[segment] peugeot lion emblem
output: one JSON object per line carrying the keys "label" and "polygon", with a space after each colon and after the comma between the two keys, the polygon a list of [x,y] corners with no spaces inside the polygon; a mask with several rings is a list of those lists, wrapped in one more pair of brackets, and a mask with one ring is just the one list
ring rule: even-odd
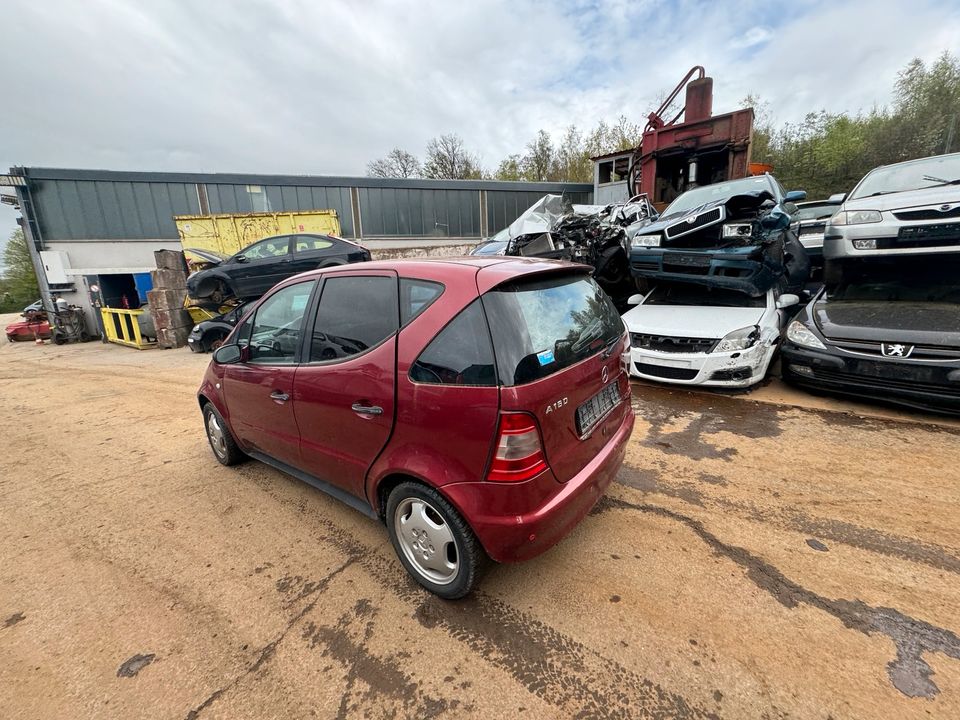
{"label": "peugeot lion emblem", "polygon": [[886,357],[897,357],[904,358],[909,357],[913,349],[914,346],[897,343],[881,343],[881,349],[882,355]]}
{"label": "peugeot lion emblem", "polygon": [[601,372],[601,376],[602,384],[606,384],[608,380],[608,368],[604,365]]}

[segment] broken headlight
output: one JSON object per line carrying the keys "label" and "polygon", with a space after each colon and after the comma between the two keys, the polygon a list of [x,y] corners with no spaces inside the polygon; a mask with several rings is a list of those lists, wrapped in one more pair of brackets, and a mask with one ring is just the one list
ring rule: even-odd
{"label": "broken headlight", "polygon": [[841,211],[836,213],[829,221],[832,225],[838,226],[877,223],[882,221],[882,217],[880,211],[870,210],[859,210],[857,211]]}
{"label": "broken headlight", "polygon": [[631,241],[631,247],[659,247],[661,244],[661,239],[660,235],[636,235]]}
{"label": "broken headlight", "polygon": [[739,329],[727,334],[715,347],[712,352],[732,352],[745,350],[756,344],[760,335],[758,326],[750,326]]}
{"label": "broken headlight", "polygon": [[825,346],[814,333],[801,322],[795,320],[788,325],[787,334],[788,340],[800,346],[817,349],[826,349]]}
{"label": "broken headlight", "polygon": [[751,236],[753,231],[753,225],[750,223],[729,223],[722,226],[722,235],[723,239],[743,238]]}

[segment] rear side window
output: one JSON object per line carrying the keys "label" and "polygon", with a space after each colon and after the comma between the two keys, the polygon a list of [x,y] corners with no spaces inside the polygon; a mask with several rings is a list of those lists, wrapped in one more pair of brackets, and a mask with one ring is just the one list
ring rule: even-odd
{"label": "rear side window", "polygon": [[401,278],[399,282],[400,294],[400,310],[401,314],[400,321],[401,326],[405,325],[424,310],[443,293],[444,287],[441,283],[407,278]]}
{"label": "rear side window", "polygon": [[333,242],[327,238],[307,236],[294,236],[294,252],[298,253],[312,251],[328,249],[333,246]]}
{"label": "rear side window", "polygon": [[324,283],[311,339],[310,362],[328,361],[346,358],[360,353],[377,345],[397,331],[398,327],[397,296],[397,281],[395,277],[381,276],[348,276],[327,278]]}
{"label": "rear side window", "polygon": [[493,350],[490,343],[490,335],[479,298],[458,314],[426,347],[412,367],[409,374],[414,381],[422,383],[473,386],[496,386],[496,378]]}
{"label": "rear side window", "polygon": [[499,376],[502,385],[518,385],[541,379],[592,355],[621,336],[624,331],[623,324],[610,299],[589,276],[579,275],[523,280],[496,288],[482,297],[492,332]]}

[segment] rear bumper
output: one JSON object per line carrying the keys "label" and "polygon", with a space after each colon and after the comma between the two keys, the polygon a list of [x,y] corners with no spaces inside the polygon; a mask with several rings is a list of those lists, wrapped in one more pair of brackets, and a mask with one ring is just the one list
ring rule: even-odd
{"label": "rear bumper", "polygon": [[960,415],[960,370],[955,363],[940,365],[885,361],[881,364],[893,370],[894,377],[882,377],[875,373],[881,362],[859,360],[827,352],[802,348],[786,342],[781,349],[781,368],[784,379],[799,386],[926,410]]}
{"label": "rear bumper", "polygon": [[[634,426],[634,414],[629,409],[620,422],[611,421],[607,431],[611,437],[599,454],[573,478],[565,483],[558,483],[550,470],[528,481],[520,483],[470,482],[443,486],[442,491],[467,519],[488,555],[497,562],[514,562],[528,560],[545,552],[566,536],[589,512],[613,480],[622,465],[628,440]],[[602,432],[602,426],[594,432]]]}

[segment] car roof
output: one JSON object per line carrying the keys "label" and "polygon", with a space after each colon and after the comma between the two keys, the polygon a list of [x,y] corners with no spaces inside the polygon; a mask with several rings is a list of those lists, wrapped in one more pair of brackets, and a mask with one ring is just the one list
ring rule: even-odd
{"label": "car roof", "polygon": [[872,169],[867,174],[869,174],[876,170],[898,166],[902,166],[922,163],[937,159],[960,156],[960,152],[955,153],[944,153],[922,157],[896,163],[891,163],[886,165],[882,165]]}
{"label": "car roof", "polygon": [[478,289],[482,293],[504,282],[521,276],[546,273],[576,272],[583,273],[593,272],[591,266],[555,260],[506,256],[458,256],[456,257],[401,259],[370,261],[337,266],[304,272],[285,281],[284,285],[297,281],[360,271],[394,271],[401,277],[450,282],[476,277]]}

